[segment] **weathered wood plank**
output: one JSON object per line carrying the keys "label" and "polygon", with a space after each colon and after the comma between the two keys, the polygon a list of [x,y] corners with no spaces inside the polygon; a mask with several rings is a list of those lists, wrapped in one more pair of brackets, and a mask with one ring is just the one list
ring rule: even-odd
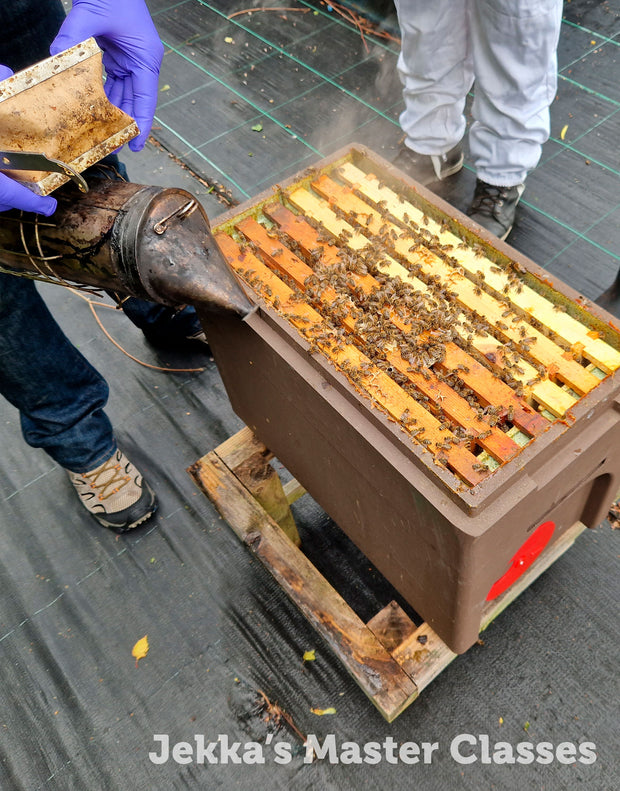
{"label": "weathered wood plank", "polygon": [[457,654],[451,651],[427,623],[424,623],[399,646],[393,650],[392,655],[397,662],[414,681],[420,692],[456,658]]}
{"label": "weathered wood plank", "polygon": [[392,601],[381,610],[367,622],[367,626],[387,650],[391,652],[405,641],[417,628],[415,624],[398,604],[396,601]]}
{"label": "weathered wood plank", "polygon": [[290,502],[283,488],[279,475],[268,462],[274,456],[256,437],[247,426],[218,446],[218,455],[261,505],[280,526],[291,541],[299,546],[301,542],[295,521],[290,510]]}
{"label": "weathered wood plank", "polygon": [[233,435],[218,446],[218,454],[233,471],[236,467],[255,455],[256,453],[260,453],[267,462],[273,455],[255,435],[249,427],[245,427]]}
{"label": "weathered wood plank", "polygon": [[300,482],[293,478],[285,483],[283,486],[284,493],[287,499],[287,502],[291,505],[306,494],[306,490]]}
{"label": "weathered wood plank", "polygon": [[278,526],[240,483],[216,453],[212,452],[201,458],[190,470],[197,483],[215,504],[222,516],[248,548],[255,554],[302,613],[327,643],[364,692],[386,719],[391,721],[418,696],[416,686],[371,631],[303,554],[283,533]]}

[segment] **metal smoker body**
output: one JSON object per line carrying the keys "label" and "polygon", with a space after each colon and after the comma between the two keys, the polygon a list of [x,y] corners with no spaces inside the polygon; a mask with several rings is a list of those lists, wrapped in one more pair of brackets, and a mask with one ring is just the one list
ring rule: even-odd
{"label": "metal smoker body", "polygon": [[211,234],[207,215],[196,199],[183,189],[154,187],[116,181],[94,180],[84,195],[72,184],[67,184],[56,193],[59,208],[51,218],[15,211],[3,213],[0,223],[0,271],[66,285],[83,285],[175,306],[187,304],[199,305],[208,312],[232,312],[244,317],[252,308],[252,304],[220,252]]}

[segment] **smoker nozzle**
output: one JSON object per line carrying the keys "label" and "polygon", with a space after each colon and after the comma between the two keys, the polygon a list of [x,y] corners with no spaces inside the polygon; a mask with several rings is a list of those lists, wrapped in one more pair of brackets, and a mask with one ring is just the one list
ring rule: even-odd
{"label": "smoker nozzle", "polygon": [[242,317],[252,311],[253,305],[220,250],[211,232],[207,215],[197,200],[182,190],[159,190],[155,188],[146,188],[125,204],[123,221],[115,223],[112,245],[117,249],[125,280],[143,288],[151,299],[169,304],[191,304],[213,313],[234,313]]}

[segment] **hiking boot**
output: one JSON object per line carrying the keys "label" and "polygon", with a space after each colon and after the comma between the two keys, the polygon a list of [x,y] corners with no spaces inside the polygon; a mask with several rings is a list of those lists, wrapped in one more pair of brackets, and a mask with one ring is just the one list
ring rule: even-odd
{"label": "hiking boot", "polygon": [[393,165],[424,186],[443,180],[461,170],[464,158],[461,144],[459,143],[445,154],[437,155],[428,155],[420,154],[403,145],[393,161]]}
{"label": "hiking boot", "polygon": [[513,227],[517,206],[525,188],[524,183],[512,187],[491,185],[477,178],[475,192],[471,205],[466,214],[487,230],[503,240],[507,237]]}
{"label": "hiking boot", "polygon": [[99,523],[119,533],[129,531],[147,520],[155,511],[157,507],[156,496],[141,474],[119,449],[105,462],[89,472],[75,473],[67,470],[70,479],[78,494],[83,505]]}

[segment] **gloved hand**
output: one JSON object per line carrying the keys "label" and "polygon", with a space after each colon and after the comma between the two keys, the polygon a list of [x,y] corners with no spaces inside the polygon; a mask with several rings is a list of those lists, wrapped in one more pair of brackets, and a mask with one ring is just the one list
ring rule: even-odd
{"label": "gloved hand", "polygon": [[[0,212],[15,208],[43,214],[49,216],[55,211],[57,204],[56,199],[46,196],[38,196],[25,187],[3,173],[0,173]],[[0,81],[12,76],[13,71],[6,66],[0,65]]]}
{"label": "gloved hand", "polygon": [[103,63],[106,73],[105,91],[109,100],[136,120],[141,134],[128,143],[131,150],[138,151],[144,147],[152,124],[157,100],[159,70],[163,56],[163,47],[144,0],[73,0],[73,6],[50,48],[50,53],[54,55],[92,36],[104,52]]}

